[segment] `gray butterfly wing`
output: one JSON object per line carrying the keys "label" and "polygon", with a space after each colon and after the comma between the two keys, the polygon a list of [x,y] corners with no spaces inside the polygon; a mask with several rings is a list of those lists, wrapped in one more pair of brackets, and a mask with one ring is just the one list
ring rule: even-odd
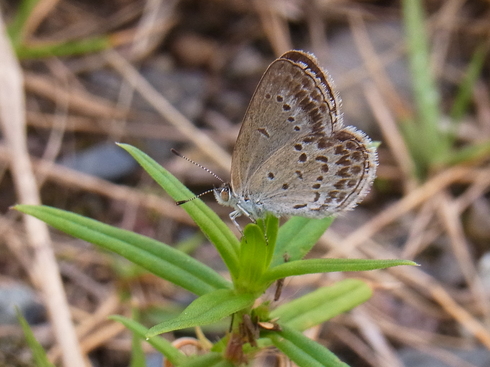
{"label": "gray butterfly wing", "polygon": [[234,192],[240,196],[244,196],[251,186],[256,188],[256,182],[251,182],[252,176],[283,148],[293,146],[294,142],[299,141],[305,138],[315,139],[330,135],[335,131],[342,129],[342,120],[340,112],[340,98],[332,89],[332,82],[329,76],[319,67],[314,56],[298,51],[291,51],[286,53],[271,64],[264,74],[256,90],[245,115],[232,157],[231,184]]}
{"label": "gray butterfly wing", "polygon": [[308,136],[297,140],[292,144],[283,146],[257,169],[249,180],[246,193],[253,202],[258,202],[262,207],[263,211],[272,213],[277,216],[288,215],[296,215],[317,218],[325,217],[352,208],[365,197],[370,188],[375,176],[377,157],[375,149],[367,136],[353,127],[348,126],[327,136]]}

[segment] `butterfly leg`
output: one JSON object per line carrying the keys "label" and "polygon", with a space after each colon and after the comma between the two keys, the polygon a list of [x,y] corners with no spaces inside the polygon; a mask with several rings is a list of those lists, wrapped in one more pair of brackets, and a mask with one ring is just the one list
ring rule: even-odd
{"label": "butterfly leg", "polygon": [[236,218],[242,215],[243,214],[242,210],[236,210],[232,212],[229,215],[230,218],[233,223],[242,235],[243,235],[243,232],[240,226],[236,220]]}
{"label": "butterfly leg", "polygon": [[239,224],[237,223],[236,218],[244,214],[248,218],[254,223],[256,223],[256,221],[254,217],[247,211],[241,206],[238,203],[236,206],[237,210],[234,211],[229,214],[231,220],[238,229],[243,236],[243,232]]}

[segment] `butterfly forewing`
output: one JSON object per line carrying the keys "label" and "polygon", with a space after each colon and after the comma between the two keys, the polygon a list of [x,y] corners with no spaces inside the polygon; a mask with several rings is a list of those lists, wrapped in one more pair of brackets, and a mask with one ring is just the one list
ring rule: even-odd
{"label": "butterfly forewing", "polygon": [[264,74],[256,90],[248,108],[235,146],[231,176],[232,187],[239,196],[247,185],[254,172],[281,148],[307,136],[318,137],[330,134],[336,129],[340,128],[342,123],[339,111],[340,99],[331,89],[330,79],[318,66],[313,56],[299,51],[290,51],[272,63]]}

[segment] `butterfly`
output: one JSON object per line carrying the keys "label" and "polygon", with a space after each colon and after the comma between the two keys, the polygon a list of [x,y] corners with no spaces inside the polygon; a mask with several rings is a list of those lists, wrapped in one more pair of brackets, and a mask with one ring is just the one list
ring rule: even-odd
{"label": "butterfly", "polygon": [[239,228],[236,218],[242,214],[254,221],[269,213],[277,217],[286,216],[300,216],[314,218],[324,218],[355,207],[367,194],[376,175],[377,153],[369,137],[363,132],[351,126],[344,126],[341,108],[341,99],[328,73],[320,67],[313,54],[294,50],[286,53],[271,63],[263,75],[247,109],[232,155],[231,181],[214,190],[215,199],[221,204],[232,207],[231,220]]}

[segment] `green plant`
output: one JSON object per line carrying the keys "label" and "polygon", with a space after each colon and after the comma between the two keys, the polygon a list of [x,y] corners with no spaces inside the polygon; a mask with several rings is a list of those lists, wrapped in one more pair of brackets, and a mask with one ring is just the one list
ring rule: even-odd
{"label": "green plant", "polygon": [[50,57],[58,57],[79,55],[83,55],[88,53],[99,52],[113,47],[116,42],[115,37],[111,37],[107,35],[89,37],[85,39],[54,42],[46,42],[43,44],[29,44],[25,39],[26,24],[40,2],[39,0],[24,0],[19,3],[16,14],[8,27],[8,34],[15,50],[16,54],[19,59],[34,59]]}
{"label": "green plant", "polygon": [[21,313],[17,307],[16,312],[17,319],[21,327],[26,340],[26,342],[32,353],[33,359],[37,367],[55,367],[48,359],[45,351],[40,344],[36,339],[33,332],[28,323]]}
{"label": "green plant", "polygon": [[[121,322],[138,336],[146,339],[175,366],[237,366],[251,360],[256,352],[274,345],[300,366],[347,366],[327,349],[304,336],[301,331],[324,322],[334,316],[347,311],[369,299],[371,295],[371,288],[361,280],[347,279],[329,287],[324,287],[274,309],[270,301],[254,306],[257,299],[275,282],[290,276],[323,272],[352,271],[379,269],[400,265],[416,265],[413,261],[399,260],[334,259],[317,259],[301,260],[332,222],[332,217],[319,220],[293,217],[280,228],[278,219],[272,216],[245,227],[243,236],[240,242],[221,219],[200,200],[193,200],[182,206],[214,245],[230,272],[231,282],[197,260],[167,245],[147,237],[123,230],[71,213],[50,207],[18,205],[16,209],[36,217],[69,234],[115,252],[155,274],[199,296],[178,316],[148,329],[135,321],[119,316],[112,317]],[[233,316],[230,332],[204,355],[186,357],[157,334],[190,327],[196,327],[216,322],[228,316]],[[121,144],[167,192],[176,201],[191,197],[192,193],[174,177],[144,153],[129,145]],[[286,254],[289,261],[283,260]]]}
{"label": "green plant", "polygon": [[455,128],[468,108],[471,91],[483,67],[488,48],[488,42],[479,46],[473,56],[466,71],[464,78],[449,114],[449,118],[451,123],[447,129],[441,129],[441,122],[443,114],[440,103],[440,93],[431,66],[428,33],[425,26],[425,17],[421,0],[403,0],[403,15],[406,34],[407,48],[414,94],[415,109],[414,116],[402,121],[401,128],[416,167],[415,176],[422,180],[432,171],[448,165],[474,160],[488,155],[490,151],[490,142],[486,141],[456,150],[455,145],[456,136]]}

